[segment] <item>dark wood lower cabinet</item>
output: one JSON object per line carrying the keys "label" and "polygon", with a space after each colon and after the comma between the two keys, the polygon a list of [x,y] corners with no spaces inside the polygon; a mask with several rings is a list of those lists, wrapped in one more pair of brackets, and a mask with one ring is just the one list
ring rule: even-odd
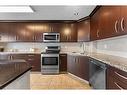
{"label": "dark wood lower cabinet", "polygon": [[60,54],[60,62],[59,67],[60,73],[63,73],[67,72],[67,54]]}
{"label": "dark wood lower cabinet", "polygon": [[127,72],[125,72],[114,67],[109,66],[107,69],[107,89],[127,89]]}
{"label": "dark wood lower cabinet", "polygon": [[32,71],[39,71],[40,73],[41,69],[41,54],[10,54],[10,58],[13,59],[22,59],[27,61],[25,62],[29,62],[27,63],[31,64],[32,68]]}
{"label": "dark wood lower cabinet", "polygon": [[86,80],[89,81],[89,60],[87,56],[79,56],[78,58],[79,62],[76,64],[79,64],[79,71],[77,72],[79,72],[78,76],[81,77],[81,78]]}
{"label": "dark wood lower cabinet", "polygon": [[68,55],[68,63],[67,64],[68,68],[68,72],[77,76],[88,81],[89,79],[89,60],[87,56],[77,56],[73,55],[75,56],[71,55]]}

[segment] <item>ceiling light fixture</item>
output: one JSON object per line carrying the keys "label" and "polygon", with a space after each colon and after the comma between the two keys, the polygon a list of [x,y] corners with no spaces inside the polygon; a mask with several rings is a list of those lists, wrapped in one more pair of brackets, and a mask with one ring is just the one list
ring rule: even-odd
{"label": "ceiling light fixture", "polygon": [[30,6],[13,6],[9,5],[11,6],[0,6],[0,12],[5,13],[33,13],[34,12]]}

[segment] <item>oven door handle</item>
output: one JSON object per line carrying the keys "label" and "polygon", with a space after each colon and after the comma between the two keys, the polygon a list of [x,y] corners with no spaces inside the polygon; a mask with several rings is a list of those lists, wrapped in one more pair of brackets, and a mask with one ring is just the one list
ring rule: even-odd
{"label": "oven door handle", "polygon": [[50,54],[52,55],[48,54],[42,54],[41,57],[59,57],[59,54],[52,54],[54,55]]}

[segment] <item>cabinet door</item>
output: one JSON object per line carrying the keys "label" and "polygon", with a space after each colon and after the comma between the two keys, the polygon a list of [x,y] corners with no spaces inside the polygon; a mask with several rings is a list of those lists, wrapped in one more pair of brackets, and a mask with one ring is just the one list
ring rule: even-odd
{"label": "cabinet door", "polygon": [[67,57],[67,70],[69,73],[73,73],[73,66],[72,61],[72,57],[73,56],[69,55]]}
{"label": "cabinet door", "polygon": [[[110,21],[112,17],[112,13],[111,13],[112,9],[110,9],[108,6],[105,6],[105,7],[101,7],[99,11],[101,12],[99,13],[99,36],[100,36],[100,39],[107,38],[107,37],[111,37],[113,35],[113,33],[115,30],[112,29],[115,29],[113,25],[111,26],[109,24],[111,24]],[[112,24],[116,24],[114,23],[114,20]],[[115,19],[113,18],[113,19]],[[109,28],[109,27],[111,27]],[[111,28],[111,29],[110,29]]]}
{"label": "cabinet door", "polygon": [[73,23],[70,25],[71,29],[70,37],[69,41],[72,42],[77,42],[77,23]]}
{"label": "cabinet door", "polygon": [[1,22],[0,25],[0,42],[6,42],[10,39],[8,39],[9,27],[8,23],[4,22]]}
{"label": "cabinet door", "polygon": [[76,60],[75,56],[69,55],[68,54],[68,58],[66,59],[68,59],[67,66],[68,72],[72,74],[77,75],[76,72],[77,74],[77,70],[75,69],[76,67]]}
{"label": "cabinet door", "polygon": [[100,11],[99,10],[91,17],[90,22],[90,29],[91,27],[90,34],[90,39],[91,41],[99,39],[99,15]]}
{"label": "cabinet door", "polygon": [[39,71],[40,73],[41,69],[41,55],[39,54],[10,54],[12,60],[13,59],[20,59],[24,60],[28,63],[31,64],[32,68],[32,71]]}
{"label": "cabinet door", "polygon": [[25,39],[24,40],[28,42],[34,42],[35,41],[34,32],[34,23],[24,23],[25,27],[24,25],[25,30],[24,28],[25,34]]}
{"label": "cabinet door", "polygon": [[59,65],[60,72],[67,72],[67,54],[60,54],[60,67]]}
{"label": "cabinet door", "polygon": [[89,60],[87,56],[79,56],[78,67],[79,67],[78,71],[79,73],[79,77],[88,81],[89,81]]}
{"label": "cabinet door", "polygon": [[60,32],[61,24],[62,23],[50,23],[50,26],[51,32],[58,33]]}
{"label": "cabinet door", "polygon": [[26,36],[25,32],[26,34],[25,24],[24,23],[16,22],[13,27],[16,34],[16,41],[25,41],[26,39],[25,34]]}
{"label": "cabinet door", "polygon": [[78,42],[89,41],[90,31],[90,20],[88,19],[89,20],[82,21],[78,23]]}
{"label": "cabinet door", "polygon": [[77,29],[76,25],[77,27],[76,23],[64,23],[64,25],[63,23],[60,31],[60,35],[62,36],[60,36],[61,42],[76,42],[77,40]]}
{"label": "cabinet door", "polygon": [[8,23],[9,25],[9,31],[8,35],[9,37],[9,41],[7,42],[16,42],[16,35],[17,37],[16,28],[17,24],[14,23],[14,22],[10,22]]}
{"label": "cabinet door", "polygon": [[99,28],[100,40],[102,38],[106,38],[113,37],[119,35],[120,29],[119,31],[120,17],[120,7],[118,6],[105,6],[100,8],[99,21],[99,26],[100,30]]}
{"label": "cabinet door", "polygon": [[41,55],[39,54],[27,54],[27,61],[30,65],[31,63],[32,69],[32,71],[36,71],[40,72],[41,70]]}
{"label": "cabinet door", "polygon": [[120,32],[121,30],[121,35],[126,34],[127,34],[127,6],[121,6],[121,14],[120,25],[120,30],[121,28]]}
{"label": "cabinet door", "polygon": [[51,32],[50,25],[49,23],[35,23],[35,28],[34,33],[35,37],[34,35],[35,39],[35,41],[40,42],[44,41],[43,40],[43,33],[47,32]]}

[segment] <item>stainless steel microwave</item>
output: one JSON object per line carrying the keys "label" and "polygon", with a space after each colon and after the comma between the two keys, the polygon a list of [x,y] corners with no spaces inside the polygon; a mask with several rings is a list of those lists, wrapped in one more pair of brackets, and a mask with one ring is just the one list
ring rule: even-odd
{"label": "stainless steel microwave", "polygon": [[60,42],[60,33],[43,33],[43,42]]}

